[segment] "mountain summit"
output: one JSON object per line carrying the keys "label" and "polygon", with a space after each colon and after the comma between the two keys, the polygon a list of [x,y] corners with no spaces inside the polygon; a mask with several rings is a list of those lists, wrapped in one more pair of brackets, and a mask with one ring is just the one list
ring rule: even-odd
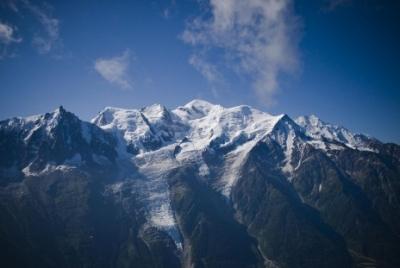
{"label": "mountain summit", "polygon": [[6,266],[23,267],[233,267],[399,267],[400,219],[400,147],[395,144],[386,144],[366,135],[352,133],[345,128],[326,123],[315,116],[303,116],[294,120],[287,115],[272,115],[248,106],[225,107],[200,100],[194,100],[172,110],[158,104],[138,109],[105,108],[89,122],[84,122],[61,106],[53,112],[25,118],[16,118],[0,121],[0,257]]}

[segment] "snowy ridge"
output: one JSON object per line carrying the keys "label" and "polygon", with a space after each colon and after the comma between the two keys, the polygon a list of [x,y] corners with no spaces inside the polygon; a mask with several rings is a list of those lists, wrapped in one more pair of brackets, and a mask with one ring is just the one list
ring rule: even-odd
{"label": "snowy ridge", "polygon": [[[110,133],[114,133],[119,139],[119,149],[122,158],[129,158],[137,166],[139,175],[144,177],[136,180],[137,191],[146,207],[148,223],[169,233],[179,247],[181,242],[169,199],[169,190],[165,178],[172,169],[181,166],[194,163],[199,166],[199,176],[208,176],[208,168],[202,157],[203,151],[216,145],[222,148],[232,146],[237,148],[226,156],[224,167],[224,173],[220,180],[218,189],[228,198],[237,178],[241,165],[254,145],[273,129],[282,116],[273,116],[247,106],[242,106],[227,108],[200,100],[194,100],[184,106],[179,107],[171,112],[161,105],[154,105],[138,110],[129,110],[114,108],[107,108],[91,121]],[[130,145],[140,149],[133,153],[126,152]],[[149,140],[153,141],[154,146],[146,146]]]}
{"label": "snowy ridge", "polygon": [[7,140],[17,138],[18,148],[20,154],[22,155],[20,164],[14,161],[14,165],[24,165],[21,169],[22,173],[26,176],[37,176],[53,172],[57,170],[65,171],[89,163],[97,163],[103,165],[109,165],[113,154],[114,139],[96,126],[88,122],[81,121],[80,119],[61,106],[52,112],[41,115],[30,116],[25,118],[18,117],[6,120],[0,122],[0,130],[7,134],[3,138]]}
{"label": "snowy ridge", "polygon": [[231,191],[233,187],[238,179],[241,168],[245,161],[250,151],[255,145],[259,140],[253,140],[239,146],[236,150],[228,153],[225,158],[225,164],[223,169],[223,173],[220,180],[221,186],[221,191],[224,196],[229,199]]}
{"label": "snowy ridge", "polygon": [[214,105],[201,101],[195,100],[182,107],[179,107],[172,111],[184,122],[190,127],[185,137],[191,142],[182,145],[182,153],[192,150],[205,150],[210,144],[217,143],[221,147],[225,147],[234,144],[238,142],[247,141],[263,137],[266,133],[270,132],[282,116],[273,116],[247,106],[240,106],[229,108],[225,108],[219,105]]}
{"label": "snowy ridge", "polygon": [[142,115],[139,111],[135,110],[128,110],[117,108],[110,107],[106,107],[100,114],[90,121],[107,131],[110,132],[117,138],[118,142],[118,150],[119,156],[127,156],[127,152],[126,147],[127,143],[136,141],[137,144],[139,144],[139,137],[146,136],[149,131],[149,127],[143,119]]}
{"label": "snowy ridge", "polygon": [[[225,156],[223,172],[218,183],[220,192],[228,197],[237,179],[240,168],[250,150],[260,141],[268,135],[278,143],[284,152],[285,158],[282,164],[282,171],[290,178],[292,173],[302,163],[293,161],[293,151],[302,151],[307,144],[324,151],[341,150],[349,147],[355,149],[373,151],[367,145],[368,140],[366,136],[352,133],[346,129],[325,123],[314,116],[297,118],[295,122],[286,114],[274,116],[245,105],[227,108],[219,105],[215,105],[203,100],[193,100],[185,105],[170,111],[158,103],[138,110],[133,110],[107,107],[91,121],[105,130],[113,133],[119,138],[119,148],[120,156],[137,159],[146,154],[163,152],[162,155],[173,156],[176,162],[182,163],[198,163],[200,176],[207,176],[209,171],[207,166],[202,158],[202,152],[208,149],[225,148],[231,148]],[[163,162],[163,158],[158,160]]]}
{"label": "snowy ridge", "polygon": [[[14,130],[20,133],[22,138],[25,143],[29,143],[34,135],[41,136],[42,139],[47,138],[55,138],[55,133],[56,128],[62,124],[67,124],[80,122],[81,133],[86,142],[90,144],[93,134],[91,129],[93,125],[87,122],[81,121],[74,115],[68,112],[61,106],[52,112],[41,115],[36,115],[23,118],[19,117],[14,118],[1,122],[0,128],[4,128],[10,130]],[[71,137],[66,137],[64,138],[68,139]],[[67,140],[67,144],[71,141]]]}
{"label": "snowy ridge", "polygon": [[52,130],[57,126],[62,115],[65,111],[61,106],[51,113],[40,115],[29,116],[24,118],[22,117],[17,117],[7,120],[3,121],[0,127],[11,130],[15,130],[20,131],[24,141],[28,142],[29,140],[36,131],[43,131],[43,134],[50,136],[52,135]]}
{"label": "snowy ridge", "polygon": [[249,151],[268,133],[272,131],[277,122],[282,119],[282,115],[274,116],[260,111],[244,105],[230,108],[225,108],[219,105],[213,105],[207,102],[200,100],[194,100],[182,107],[179,107],[172,111],[191,127],[186,137],[190,142],[180,144],[181,150],[178,157],[182,155],[184,159],[197,159],[197,162],[202,162],[202,174],[207,168],[198,153],[211,147],[216,146],[223,148],[231,147],[236,148],[225,156],[225,161],[222,174],[218,184],[219,191],[229,199],[231,190],[238,178],[241,167],[247,157]]}
{"label": "snowy ridge", "polygon": [[119,147],[118,149],[120,156],[128,156],[127,154],[126,145],[130,148],[129,153],[134,154],[141,153],[158,149],[162,146],[169,144],[178,133],[182,131],[184,126],[172,116],[166,108],[157,104],[139,110],[133,109],[126,109],[107,107],[94,118],[90,121],[103,129],[114,134],[119,141]]}
{"label": "snowy ridge", "polygon": [[31,168],[32,162],[21,171],[27,176],[35,176],[42,175],[47,173],[51,173],[56,170],[61,171],[65,171],[72,170],[82,165],[82,160],[81,155],[78,153],[72,157],[68,159],[67,159],[61,164],[57,165],[57,164],[53,162],[47,163],[44,169],[42,170],[36,171],[32,171]]}
{"label": "snowy ridge", "polygon": [[279,121],[275,125],[273,130],[267,136],[267,138],[276,142],[282,150],[284,157],[283,161],[281,163],[281,170],[286,176],[289,181],[291,181],[293,173],[300,165],[302,160],[302,156],[298,159],[294,159],[294,154],[296,153],[303,154],[306,144],[310,144],[310,138],[306,134],[304,129],[298,125],[287,115],[282,115]]}
{"label": "snowy ridge", "polygon": [[[359,150],[364,151],[375,151],[367,143],[372,140],[372,138],[362,134],[356,134],[343,127],[330,124],[323,121],[314,115],[308,116],[301,116],[296,119],[296,123],[305,129],[308,135],[317,140],[327,139],[325,140],[335,141],[345,145],[350,148]],[[341,149],[341,145],[334,147],[331,149]],[[328,149],[324,147],[326,146],[319,147],[322,149]]]}
{"label": "snowy ridge", "polygon": [[[107,107],[96,116],[90,123],[81,121],[71,113],[67,120],[62,120],[64,114],[68,113],[61,107],[52,113],[24,118],[16,118],[0,122],[0,129],[17,130],[23,141],[27,144],[36,139],[53,138],[57,134],[67,146],[73,138],[55,131],[60,121],[67,130],[80,128],[80,132],[73,137],[90,144],[94,139],[102,141],[117,151],[119,163],[125,177],[117,183],[108,186],[116,195],[121,187],[134,187],[130,189],[137,194],[144,207],[147,224],[163,230],[172,237],[180,249],[182,243],[176,221],[172,210],[168,183],[166,178],[173,169],[187,165],[198,167],[198,175],[205,180],[210,179],[213,187],[229,200],[233,189],[240,175],[242,167],[254,147],[261,142],[271,142],[279,148],[281,157],[278,164],[286,178],[290,181],[294,172],[301,165],[304,148],[309,145],[329,153],[335,150],[353,149],[369,151],[374,151],[369,145],[372,139],[366,136],[352,133],[347,129],[326,123],[314,116],[300,117],[294,121],[287,115],[272,115],[245,105],[228,108],[201,100],[194,100],[171,111],[161,105],[156,104],[140,109],[126,109]],[[34,169],[31,163],[21,170],[27,176],[39,175],[56,171],[67,171],[80,166],[85,154],[76,154],[57,165],[51,161],[39,170]],[[217,154],[222,159],[216,177],[204,158],[204,152]],[[101,151],[91,152],[91,160],[100,164],[110,160]],[[111,133],[116,143],[104,141],[102,134]]]}

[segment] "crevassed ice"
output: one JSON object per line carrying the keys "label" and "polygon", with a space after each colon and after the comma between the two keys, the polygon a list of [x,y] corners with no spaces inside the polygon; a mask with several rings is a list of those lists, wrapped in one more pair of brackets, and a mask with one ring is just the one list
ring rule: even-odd
{"label": "crevassed ice", "polygon": [[176,160],[172,156],[173,147],[161,148],[159,151],[144,153],[138,156],[134,160],[139,169],[139,172],[143,177],[138,185],[139,189],[138,193],[147,210],[147,217],[148,223],[167,232],[179,248],[182,243],[174,215],[171,206],[171,202],[169,194],[169,187],[165,177],[171,169],[177,166]]}

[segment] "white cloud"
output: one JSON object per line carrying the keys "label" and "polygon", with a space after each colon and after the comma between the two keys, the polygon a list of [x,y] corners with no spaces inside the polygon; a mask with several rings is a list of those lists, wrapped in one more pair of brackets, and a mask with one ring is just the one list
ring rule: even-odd
{"label": "white cloud", "polygon": [[[235,71],[240,75],[244,75],[252,81],[252,86],[265,103],[270,103],[274,94],[277,90],[279,85],[279,76],[283,73],[292,73],[298,65],[297,44],[298,37],[296,33],[299,25],[298,19],[293,13],[291,0],[210,0],[209,12],[190,21],[182,35],[184,42],[193,46],[195,51],[201,51],[200,55],[211,54],[215,57],[218,53],[211,53],[222,49],[224,66]],[[204,72],[204,68],[197,68],[206,78],[209,72]]]}
{"label": "white cloud", "polygon": [[33,44],[37,49],[40,54],[46,54],[53,50],[56,44],[60,42],[59,23],[60,25],[59,19],[55,18],[51,13],[51,6],[44,4],[43,8],[33,4],[27,0],[22,0],[25,6],[39,22],[42,25],[43,29],[42,33],[36,33],[33,38]]}
{"label": "white cloud", "polygon": [[5,2],[5,6],[7,7],[17,14],[20,19],[27,16],[32,18],[37,21],[40,27],[36,27],[32,39],[32,44],[40,54],[45,54],[56,51],[60,52],[59,49],[62,48],[62,42],[60,36],[60,20],[53,15],[53,7],[49,4],[47,2],[43,1],[38,4],[37,1],[23,0],[9,0]]}
{"label": "white cloud", "polygon": [[164,7],[162,11],[162,16],[166,19],[170,19],[174,14],[175,16],[177,5],[176,0],[170,0],[166,7]]}
{"label": "white cloud", "polygon": [[204,60],[201,56],[197,55],[192,55],[189,59],[189,63],[198,71],[210,82],[218,82],[222,80],[221,76],[216,67],[212,64]]}
{"label": "white cloud", "polygon": [[130,79],[128,74],[131,57],[129,50],[126,50],[121,56],[117,56],[110,58],[100,58],[95,61],[94,66],[95,70],[105,79],[109,82],[118,86],[123,89],[132,89],[132,83]]}
{"label": "white cloud", "polygon": [[16,31],[16,27],[0,22],[0,43],[4,44],[17,43],[21,42],[22,40],[22,38],[18,38],[15,33]]}
{"label": "white cloud", "polygon": [[13,54],[9,52],[9,46],[13,43],[20,43],[22,40],[22,38],[16,36],[16,32],[17,28],[5,23],[0,22],[0,59],[11,56]]}
{"label": "white cloud", "polygon": [[322,10],[328,12],[333,11],[340,7],[344,6],[349,5],[352,3],[352,0],[325,0],[324,7],[323,6]]}

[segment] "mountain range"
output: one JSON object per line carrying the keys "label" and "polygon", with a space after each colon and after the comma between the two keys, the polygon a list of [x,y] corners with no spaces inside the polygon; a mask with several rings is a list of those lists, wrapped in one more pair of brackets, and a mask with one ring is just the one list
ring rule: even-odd
{"label": "mountain range", "polygon": [[47,114],[0,121],[0,258],[3,267],[279,267],[400,267],[400,146],[393,143],[384,143],[368,135],[356,134],[343,127],[327,123],[312,115],[293,119],[286,115],[272,115],[245,105],[228,108],[201,100],[195,100],[172,110],[158,104],[138,109],[105,108],[88,123],[61,107]]}

